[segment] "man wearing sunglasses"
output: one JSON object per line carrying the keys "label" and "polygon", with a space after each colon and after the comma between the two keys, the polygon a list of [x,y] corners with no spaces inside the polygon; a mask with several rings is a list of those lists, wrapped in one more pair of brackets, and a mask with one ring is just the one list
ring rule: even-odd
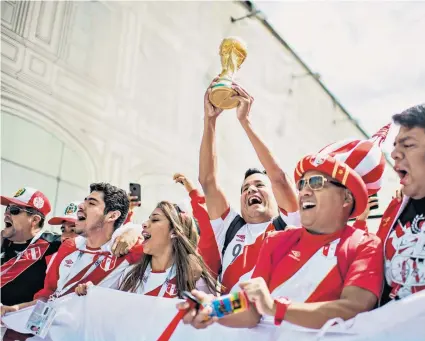
{"label": "man wearing sunglasses", "polygon": [[209,95],[216,78],[205,93],[204,102],[204,130],[200,150],[199,179],[205,195],[208,212],[219,252],[215,261],[213,259],[217,252],[208,257],[212,268],[217,268],[217,264],[221,265],[218,272],[220,280],[227,293],[236,287],[238,282],[250,278],[256,262],[261,245],[267,231],[275,230],[274,218],[283,229],[287,225],[299,225],[298,207],[295,190],[290,182],[289,178],[281,168],[266,145],[253,129],[249,115],[253,101],[252,97],[241,87],[234,83],[235,96],[240,102],[236,110],[238,119],[267,173],[251,168],[245,174],[240,193],[240,215],[235,209],[231,208],[227,199],[217,180],[217,159],[215,141],[216,120],[223,110],[213,106],[209,100]]}
{"label": "man wearing sunglasses", "polygon": [[[59,297],[73,292],[78,284],[89,282],[105,287],[109,287],[117,281],[126,268],[140,259],[143,251],[141,240],[141,229],[133,226],[121,227],[128,213],[129,207],[129,199],[125,191],[107,183],[95,183],[90,185],[90,193],[78,207],[76,215],[75,231],[79,236],[75,238],[65,240],[59,249],[46,275],[44,286],[29,299],[13,306],[2,306],[2,316],[6,313],[16,311],[36,304],[37,300],[47,301],[52,296]],[[130,237],[135,236],[137,242],[131,243],[123,242],[118,235],[125,235]],[[126,256],[117,257],[112,253],[113,249]]]}
{"label": "man wearing sunglasses", "polygon": [[[330,145],[317,154],[304,157],[298,163],[294,173],[299,193],[298,200],[301,218],[301,227],[270,233],[263,243],[252,278],[239,284],[251,303],[251,309],[237,314],[227,316],[219,320],[222,325],[233,327],[253,327],[258,324],[262,317],[273,319],[276,325],[280,325],[283,320],[309,328],[320,328],[329,320],[335,318],[349,319],[360,313],[373,309],[381,295],[383,274],[383,251],[381,241],[375,236],[347,224],[349,219],[360,215],[366,208],[368,197],[379,190],[385,164],[385,160],[379,147],[386,135],[374,135],[372,139],[367,141],[355,140],[342,141]],[[218,318],[208,318],[211,309],[207,306],[199,311],[189,311],[184,318],[184,323],[190,323],[196,328],[204,328],[216,321]],[[208,302],[212,297],[194,290],[193,295],[202,302]],[[187,307],[183,304],[177,307]]]}
{"label": "man wearing sunglasses", "polygon": [[51,210],[51,206],[47,197],[37,189],[27,187],[18,190],[13,197],[1,196],[1,204],[7,206],[4,215],[5,226],[1,233],[3,241],[1,248],[1,274],[2,278],[1,285],[1,303],[7,306],[13,305],[25,301],[32,300],[33,295],[43,287],[47,264],[46,258],[57,251],[61,243],[59,235],[41,232],[46,216]]}

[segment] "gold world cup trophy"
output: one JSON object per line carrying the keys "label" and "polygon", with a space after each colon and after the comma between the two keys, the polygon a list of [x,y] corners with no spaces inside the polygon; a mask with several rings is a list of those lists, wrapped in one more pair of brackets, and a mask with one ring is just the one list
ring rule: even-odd
{"label": "gold world cup trophy", "polygon": [[219,49],[220,58],[221,56],[222,71],[216,84],[212,88],[209,98],[210,102],[216,107],[223,109],[231,109],[237,107],[239,103],[239,99],[231,98],[238,93],[232,88],[232,83],[234,75],[239,69],[246,58],[247,54],[247,49],[245,43],[237,37],[228,37],[223,40]]}

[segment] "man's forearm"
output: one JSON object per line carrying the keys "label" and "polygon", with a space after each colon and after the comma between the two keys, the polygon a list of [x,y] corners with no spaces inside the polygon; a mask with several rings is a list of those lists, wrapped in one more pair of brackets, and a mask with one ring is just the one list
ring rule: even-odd
{"label": "man's forearm", "polygon": [[240,122],[247,135],[261,163],[265,169],[268,175],[271,180],[275,179],[278,180],[286,178],[285,174],[279,165],[269,149],[262,140],[253,129],[250,121],[251,120],[247,119]]}
{"label": "man's forearm", "polygon": [[315,303],[293,303],[289,306],[284,318],[285,321],[308,328],[320,328],[330,319],[339,317],[345,320],[352,318],[362,311],[366,311],[360,305],[355,303],[352,301],[344,299],[339,299],[341,300]]}
{"label": "man's forearm", "polygon": [[269,149],[266,145],[253,129],[248,118],[240,122],[257,154],[260,161],[266,171],[269,178],[272,184],[274,194],[279,207],[289,212],[295,212],[298,208],[298,203],[297,196],[285,172],[281,168]]}
{"label": "man's forearm", "polygon": [[209,182],[216,180],[217,168],[217,160],[215,140],[215,136],[216,118],[204,117],[204,131],[201,144],[200,150],[199,173],[199,180],[205,192]]}

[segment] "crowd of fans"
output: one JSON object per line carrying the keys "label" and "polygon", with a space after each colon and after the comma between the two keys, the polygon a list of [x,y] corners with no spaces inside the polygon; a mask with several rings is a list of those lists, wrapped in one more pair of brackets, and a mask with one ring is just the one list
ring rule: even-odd
{"label": "crowd of fans", "polygon": [[[183,292],[191,292],[198,301],[206,303],[221,295],[242,290],[250,302],[251,309],[219,319],[211,316],[211,307],[206,305],[191,309],[187,302],[177,304],[178,309],[188,311],[182,320],[198,328],[205,328],[216,322],[229,327],[255,327],[262,318],[271,318],[277,326],[284,320],[304,327],[319,328],[332,318],[348,319],[394,300],[400,300],[425,288],[425,105],[418,105],[392,117],[393,123],[400,126],[392,154],[403,194],[394,197],[384,214],[377,235],[367,231],[367,217],[376,199],[372,196],[379,191],[386,161],[379,146],[388,134],[388,125],[368,140],[349,140],[336,142],[320,150],[317,154],[302,156],[294,172],[294,180],[281,168],[269,149],[257,133],[250,118],[253,99],[239,84],[232,84],[240,103],[236,110],[238,119],[265,170],[249,169],[241,179],[240,208],[231,207],[217,178],[216,123],[222,111],[211,104],[209,98],[210,86],[206,92],[204,102],[204,130],[200,148],[199,179],[204,195],[182,174],[176,173],[172,179],[184,186],[190,196],[193,215],[186,213],[178,206],[165,200],[158,203],[146,222],[139,226],[131,222],[132,212],[139,204],[123,190],[107,183],[92,183],[86,198],[77,198],[64,209],[63,215],[51,218],[48,223],[61,226],[62,235],[44,232],[45,217],[52,211],[49,199],[39,190],[29,187],[18,190],[13,197],[1,196],[1,204],[5,206],[4,227],[1,232],[1,316],[13,312],[75,292],[79,295],[86,295],[90,286],[95,285],[145,295],[172,298],[183,298]],[[14,339],[26,336],[8,331],[4,337]],[[348,220],[357,218],[352,225]]]}

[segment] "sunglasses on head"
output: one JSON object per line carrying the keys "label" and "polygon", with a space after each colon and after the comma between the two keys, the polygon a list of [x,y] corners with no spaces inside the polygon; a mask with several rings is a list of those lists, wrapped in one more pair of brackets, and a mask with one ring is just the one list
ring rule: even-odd
{"label": "sunglasses on head", "polygon": [[321,175],[314,175],[307,179],[300,179],[297,183],[297,190],[300,191],[306,187],[308,185],[309,188],[314,191],[320,190],[324,188],[326,182],[328,182],[338,187],[345,188],[347,188],[345,186],[340,183],[336,181],[330,180]]}
{"label": "sunglasses on head", "polygon": [[10,212],[11,215],[19,215],[22,211],[26,212],[30,214],[34,214],[35,213],[27,209],[16,206],[7,206],[6,211],[6,212]]}

